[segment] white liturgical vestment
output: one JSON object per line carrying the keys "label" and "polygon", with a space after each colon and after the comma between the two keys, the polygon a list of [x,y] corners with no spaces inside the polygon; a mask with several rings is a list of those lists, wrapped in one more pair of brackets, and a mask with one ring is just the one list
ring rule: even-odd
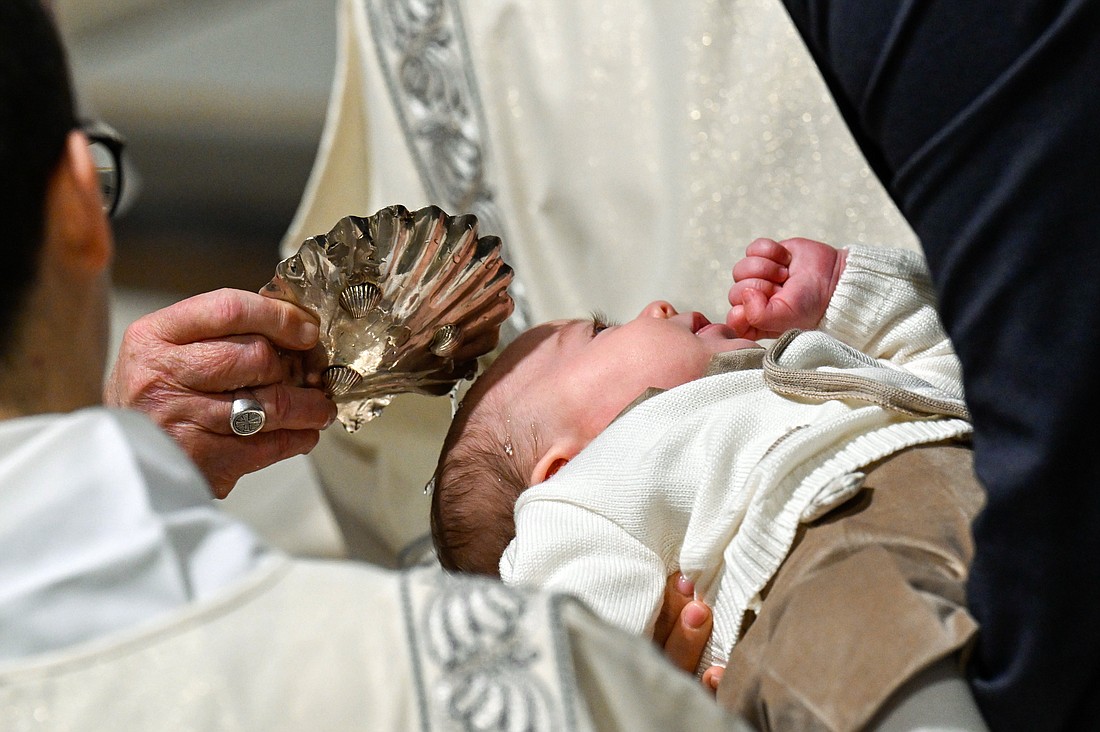
{"label": "white liturgical vestment", "polygon": [[692,679],[668,665],[651,643],[613,632],[570,598],[517,590],[496,582],[451,577],[431,568],[399,573],[352,562],[298,561],[262,547],[247,528],[218,510],[199,474],[178,448],[147,419],[134,413],[89,409],[67,415],[47,415],[0,421],[0,728],[6,732],[29,730],[195,731],[404,730],[525,729],[533,732],[605,728],[664,731],[686,720],[701,729],[744,729],[720,710]]}
{"label": "white liturgical vestment", "polygon": [[[202,476],[159,429],[137,413],[90,408],[68,415],[43,415],[0,421],[0,619],[0,660],[41,653],[149,622],[163,613],[210,598],[254,570],[268,552],[247,527],[227,517],[211,504],[209,491]],[[174,491],[149,491],[155,486],[172,486]]]}

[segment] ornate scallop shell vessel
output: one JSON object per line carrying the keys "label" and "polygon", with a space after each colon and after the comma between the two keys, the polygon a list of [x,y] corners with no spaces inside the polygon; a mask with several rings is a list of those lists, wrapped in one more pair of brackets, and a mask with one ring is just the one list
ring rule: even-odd
{"label": "ornate scallop shell vessel", "polygon": [[320,346],[327,364],[322,375],[323,384],[338,406],[338,418],[350,433],[380,413],[396,394],[410,392],[434,395],[448,394],[460,379],[474,376],[476,359],[496,346],[501,325],[514,308],[507,290],[513,271],[500,257],[501,240],[493,236],[478,237],[474,215],[449,216],[436,206],[410,212],[403,206],[390,206],[369,217],[348,216],[339,220],[329,233],[308,238],[296,254],[278,264],[275,277],[260,291],[265,295],[291,301],[313,313],[320,320]]}

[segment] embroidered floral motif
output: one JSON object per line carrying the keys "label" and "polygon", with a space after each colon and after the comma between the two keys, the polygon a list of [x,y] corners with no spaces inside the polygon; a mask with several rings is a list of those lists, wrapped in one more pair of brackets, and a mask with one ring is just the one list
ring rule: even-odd
{"label": "embroidered floral motif", "polygon": [[523,633],[525,624],[536,611],[529,604],[529,597],[519,590],[485,580],[439,575],[440,580],[425,607],[418,623],[420,647],[430,705],[437,719],[440,711],[458,730],[499,730],[531,732],[554,729],[557,710],[553,695],[533,667],[545,660],[530,639],[530,627]]}
{"label": "embroidered floral motif", "polygon": [[[470,57],[457,4],[452,0],[365,0],[380,65],[421,181],[432,202],[454,213],[472,213],[477,216],[481,233],[499,236],[508,245],[503,219],[486,175],[487,133]],[[516,306],[502,335],[506,342],[530,326],[530,310],[522,284],[517,277],[509,288]]]}

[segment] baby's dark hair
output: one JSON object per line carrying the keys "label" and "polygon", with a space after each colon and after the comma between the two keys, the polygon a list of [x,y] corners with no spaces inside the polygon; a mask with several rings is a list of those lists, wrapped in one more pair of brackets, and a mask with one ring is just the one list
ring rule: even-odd
{"label": "baby's dark hair", "polygon": [[499,576],[499,560],[508,544],[515,537],[514,507],[519,495],[525,490],[534,467],[536,438],[532,429],[523,428],[513,431],[510,425],[531,424],[529,420],[517,418],[517,401],[494,394],[492,399],[478,398],[476,384],[459,410],[447,434],[435,472],[431,509],[431,530],[437,556],[443,567],[449,570]]}

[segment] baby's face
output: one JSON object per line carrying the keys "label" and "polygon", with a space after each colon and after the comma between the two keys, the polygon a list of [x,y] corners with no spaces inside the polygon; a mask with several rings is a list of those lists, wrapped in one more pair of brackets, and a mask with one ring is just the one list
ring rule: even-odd
{"label": "baby's face", "polygon": [[648,387],[669,389],[702,377],[713,354],[756,346],[755,342],[737,338],[725,324],[712,323],[700,313],[679,313],[667,302],[657,301],[649,305],[634,319],[623,324],[600,323],[597,319],[556,321],[537,326],[513,345],[524,352],[504,377],[523,399],[531,399],[536,409],[552,411],[572,425],[582,427],[592,439]]}

